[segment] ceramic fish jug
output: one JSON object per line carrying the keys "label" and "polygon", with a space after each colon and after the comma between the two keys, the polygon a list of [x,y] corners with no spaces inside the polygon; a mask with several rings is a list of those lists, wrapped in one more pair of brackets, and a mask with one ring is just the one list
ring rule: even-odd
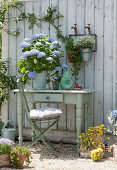
{"label": "ceramic fish jug", "polygon": [[72,89],[73,85],[72,79],[70,74],[68,70],[66,72],[65,70],[61,78],[60,83],[60,87],[63,89],[61,90]]}

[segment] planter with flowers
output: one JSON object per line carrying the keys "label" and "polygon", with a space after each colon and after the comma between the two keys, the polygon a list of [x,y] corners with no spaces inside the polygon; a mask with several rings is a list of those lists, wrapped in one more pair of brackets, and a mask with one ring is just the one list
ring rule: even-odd
{"label": "planter with flowers", "polygon": [[94,48],[95,42],[95,38],[93,36],[89,35],[86,35],[82,36],[78,36],[78,38],[74,40],[74,47],[78,49],[80,49],[80,55],[82,56],[82,60],[84,61],[88,61],[91,60],[92,50],[93,46]]}
{"label": "planter with flowers", "polygon": [[10,153],[11,165],[16,168],[23,168],[24,164],[25,161],[27,165],[31,162],[30,161],[31,151],[27,148],[29,147],[21,147],[17,146],[14,148],[12,148]]}
{"label": "planter with flowers", "polygon": [[11,165],[10,161],[10,157],[11,147],[14,143],[14,142],[8,139],[2,138],[0,140],[0,167],[7,167]]}
{"label": "planter with flowers", "polygon": [[[94,160],[94,153],[102,152],[101,153],[99,159],[101,158],[103,154],[102,151],[103,150],[100,150],[106,148],[105,147],[104,142],[104,131],[105,129],[103,123],[102,125],[94,127],[90,127],[85,133],[82,133],[79,137],[81,146],[80,144],[80,156],[83,157],[87,158],[91,158],[91,151],[95,150],[93,149],[98,149],[98,150],[97,150],[93,152],[92,153],[92,157]],[[98,158],[97,159],[98,161]]]}
{"label": "planter with flowers", "polygon": [[[108,118],[109,122],[111,125],[111,129],[108,129],[109,133],[110,132],[115,136],[117,136],[117,115],[117,110],[113,110],[113,111],[109,113]],[[116,143],[110,146],[109,151],[110,152],[113,147],[113,156],[116,161],[117,161],[117,137],[116,138]]]}
{"label": "planter with flowers", "polygon": [[[59,50],[60,48],[60,43],[57,41],[53,40],[47,36],[46,36],[43,34],[35,34],[30,38],[25,38],[21,44],[20,47],[23,53],[21,57],[20,56],[20,61],[17,63],[19,67],[18,69],[21,74],[23,75],[22,77],[22,81],[25,82],[26,82],[31,79],[33,80],[34,79],[33,83],[33,87],[36,89],[45,89],[46,87],[47,72],[50,71],[54,71],[56,66],[57,67],[60,66],[60,59],[62,56]],[[41,84],[41,80],[43,81],[42,84]],[[45,77],[45,80],[42,79]],[[39,80],[36,79],[38,78]],[[38,82],[38,86],[37,84]],[[43,85],[41,86],[39,85]]]}

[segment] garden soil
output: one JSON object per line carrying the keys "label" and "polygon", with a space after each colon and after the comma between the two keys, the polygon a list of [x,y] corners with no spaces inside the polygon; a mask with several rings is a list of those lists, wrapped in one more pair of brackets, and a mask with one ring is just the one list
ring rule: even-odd
{"label": "garden soil", "polygon": [[[104,156],[104,158],[97,162],[94,162],[90,159],[80,158],[76,152],[76,145],[70,144],[54,144],[54,145],[56,148],[57,159],[51,154],[43,143],[38,143],[33,147],[31,149],[31,153],[32,157],[30,165],[24,167],[24,170],[117,170],[117,163],[112,156],[112,154],[108,153],[110,154],[106,153]],[[1,168],[1,170],[14,170],[14,168]],[[23,145],[25,145],[28,143],[26,142],[25,141]]]}

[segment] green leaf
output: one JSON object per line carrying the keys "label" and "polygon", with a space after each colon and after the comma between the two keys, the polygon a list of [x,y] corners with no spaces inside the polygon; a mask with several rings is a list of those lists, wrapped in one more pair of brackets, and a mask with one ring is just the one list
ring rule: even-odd
{"label": "green leaf", "polygon": [[21,70],[21,72],[23,75],[26,71],[25,67],[24,66]]}

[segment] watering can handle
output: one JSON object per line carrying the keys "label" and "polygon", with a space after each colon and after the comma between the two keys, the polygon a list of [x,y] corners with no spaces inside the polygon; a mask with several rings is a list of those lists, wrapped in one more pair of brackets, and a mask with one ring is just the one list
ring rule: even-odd
{"label": "watering can handle", "polygon": [[10,122],[13,122],[14,124],[14,129],[16,129],[15,121],[11,120],[10,120],[6,121],[6,122],[3,127],[3,132],[5,130],[5,126]]}

